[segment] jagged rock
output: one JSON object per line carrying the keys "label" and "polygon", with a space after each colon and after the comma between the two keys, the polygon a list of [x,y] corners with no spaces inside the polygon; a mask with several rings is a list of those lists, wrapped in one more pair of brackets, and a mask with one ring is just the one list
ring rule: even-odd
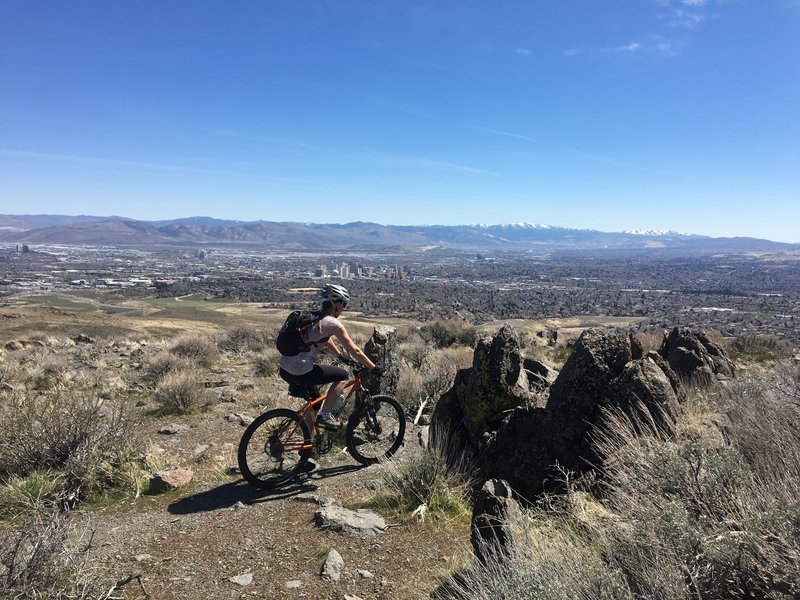
{"label": "jagged rock", "polygon": [[95,343],[95,340],[89,336],[85,334],[82,333],[77,336],[71,339],[76,343],[92,344]]}
{"label": "jagged rock", "polygon": [[452,388],[442,396],[435,408],[432,423],[432,431],[448,432],[456,446],[471,447],[474,451],[482,446],[488,433],[496,428],[506,411],[530,404],[533,400],[526,371],[523,366],[518,335],[511,326],[506,325],[490,340],[482,338],[478,343],[473,356],[473,367],[458,371]]}
{"label": "jagged rock", "polygon": [[336,582],[340,581],[341,574],[344,567],[344,562],[340,554],[335,549],[331,548],[328,553],[322,567],[320,575],[324,579]]}
{"label": "jagged rock", "polygon": [[729,379],[735,377],[735,366],[729,359],[722,347],[712,340],[702,331],[676,327],[665,338],[658,353],[666,359],[672,369],[680,378],[692,382],[710,383],[715,381]]}
{"label": "jagged rock", "polygon": [[298,502],[305,502],[313,504],[316,504],[320,506],[324,506],[332,503],[332,500],[324,496],[318,494],[310,493],[302,493],[294,496],[293,499]]}
{"label": "jagged rock", "polygon": [[5,349],[11,351],[16,351],[22,348],[22,346],[19,342],[13,341],[8,341],[4,346]]}
{"label": "jagged rock", "polygon": [[521,515],[521,507],[512,496],[512,491],[506,481],[495,479],[491,479],[485,483],[476,496],[473,508],[471,527],[471,541],[475,555],[480,561],[484,562],[499,554],[505,554],[513,538],[512,528],[514,519]]}
{"label": "jagged rock", "polygon": [[380,378],[369,374],[365,379],[365,385],[371,392],[392,395],[396,395],[400,369],[400,359],[397,347],[397,337],[395,328],[383,325],[377,325],[374,330],[364,349],[365,354],[377,365],[381,368],[382,372]]}
{"label": "jagged rock", "polygon": [[[679,400],[683,394],[677,377],[661,357],[653,352],[635,361],[634,356],[644,351],[631,341],[631,337],[627,332],[612,330],[588,330],[583,333],[574,345],[574,350],[551,387],[545,408],[529,407],[515,409],[504,421],[479,458],[483,477],[506,479],[524,498],[533,498],[543,491],[561,489],[564,471],[584,472],[603,462],[592,444],[591,432],[603,422],[604,411],[615,408],[642,419],[646,423],[651,416],[665,434],[674,432]],[[641,415],[642,410],[648,411],[649,415]]]}
{"label": "jagged rock", "polygon": [[523,362],[523,367],[527,375],[529,385],[532,390],[540,392],[545,390],[553,384],[558,376],[558,372],[540,360],[532,358],[525,358]]}
{"label": "jagged rock", "polygon": [[357,572],[360,578],[365,579],[370,579],[374,577],[373,573],[365,569],[358,569]]}
{"label": "jagged rock", "polygon": [[150,493],[156,494],[176,489],[191,482],[193,475],[193,471],[186,469],[175,469],[173,470],[160,471],[151,476],[150,483]]}
{"label": "jagged rock", "polygon": [[350,510],[334,504],[327,504],[315,512],[315,523],[322,529],[355,533],[362,535],[373,535],[384,532],[387,527],[385,520],[374,512],[366,509]]}
{"label": "jagged rock", "polygon": [[647,356],[641,360],[632,362],[616,383],[620,398],[618,406],[630,414],[636,414],[640,407],[646,409],[660,430],[670,435],[674,434],[678,415],[678,390],[653,357]]}

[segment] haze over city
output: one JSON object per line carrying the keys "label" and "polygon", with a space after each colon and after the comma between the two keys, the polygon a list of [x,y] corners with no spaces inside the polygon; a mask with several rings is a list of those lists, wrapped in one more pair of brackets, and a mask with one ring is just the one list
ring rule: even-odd
{"label": "haze over city", "polygon": [[544,5],[514,0],[497,6],[475,1],[397,2],[210,3],[4,2],[0,14],[0,213],[117,215],[148,220],[204,215],[225,219],[318,222],[372,221],[385,224],[546,223],[555,226],[617,231],[650,228],[718,236],[747,236],[798,243],[800,171],[800,82],[796,67],[800,58],[800,4],[791,0],[625,0],[611,4],[566,1]]}

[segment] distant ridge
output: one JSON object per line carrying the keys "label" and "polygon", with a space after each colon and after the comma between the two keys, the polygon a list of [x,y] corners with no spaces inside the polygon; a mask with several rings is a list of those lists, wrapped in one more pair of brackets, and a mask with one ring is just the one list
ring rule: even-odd
{"label": "distant ridge", "polygon": [[531,252],[576,250],[593,251],[605,250],[642,251],[667,250],[689,252],[755,252],[800,251],[800,244],[787,244],[752,238],[716,238],[651,229],[639,229],[622,232],[606,232],[565,228],[541,224],[522,223],[491,225],[454,225],[400,226],[361,222],[338,224],[224,220],[201,216],[159,221],[139,221],[122,217],[47,215],[0,215],[0,241],[33,244],[117,245],[214,245],[235,244],[253,246],[276,251],[395,251],[404,252],[443,249],[516,251]]}

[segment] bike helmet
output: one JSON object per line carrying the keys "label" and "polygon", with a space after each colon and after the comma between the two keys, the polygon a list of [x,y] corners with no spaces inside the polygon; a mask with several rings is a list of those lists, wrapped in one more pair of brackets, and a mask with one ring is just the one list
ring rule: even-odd
{"label": "bike helmet", "polygon": [[342,286],[334,284],[326,284],[321,288],[320,293],[323,299],[328,299],[334,302],[339,301],[346,303],[350,300],[350,296],[346,288]]}

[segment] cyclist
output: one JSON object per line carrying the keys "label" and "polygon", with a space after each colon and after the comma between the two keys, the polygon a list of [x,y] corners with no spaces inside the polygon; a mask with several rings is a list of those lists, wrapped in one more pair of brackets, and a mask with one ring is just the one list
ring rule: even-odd
{"label": "cyclist", "polygon": [[308,386],[332,383],[322,404],[316,419],[317,426],[330,430],[338,430],[342,425],[337,416],[331,412],[337,406],[337,401],[344,389],[348,376],[346,369],[326,364],[319,364],[315,361],[320,351],[326,349],[336,356],[341,356],[341,351],[330,338],[336,337],[350,356],[366,367],[372,369],[377,367],[352,340],[347,331],[338,318],[343,312],[350,297],[346,287],[334,284],[325,284],[320,291],[322,298],[321,319],[305,332],[303,340],[310,349],[295,356],[281,356],[279,360],[280,376],[288,383]]}

